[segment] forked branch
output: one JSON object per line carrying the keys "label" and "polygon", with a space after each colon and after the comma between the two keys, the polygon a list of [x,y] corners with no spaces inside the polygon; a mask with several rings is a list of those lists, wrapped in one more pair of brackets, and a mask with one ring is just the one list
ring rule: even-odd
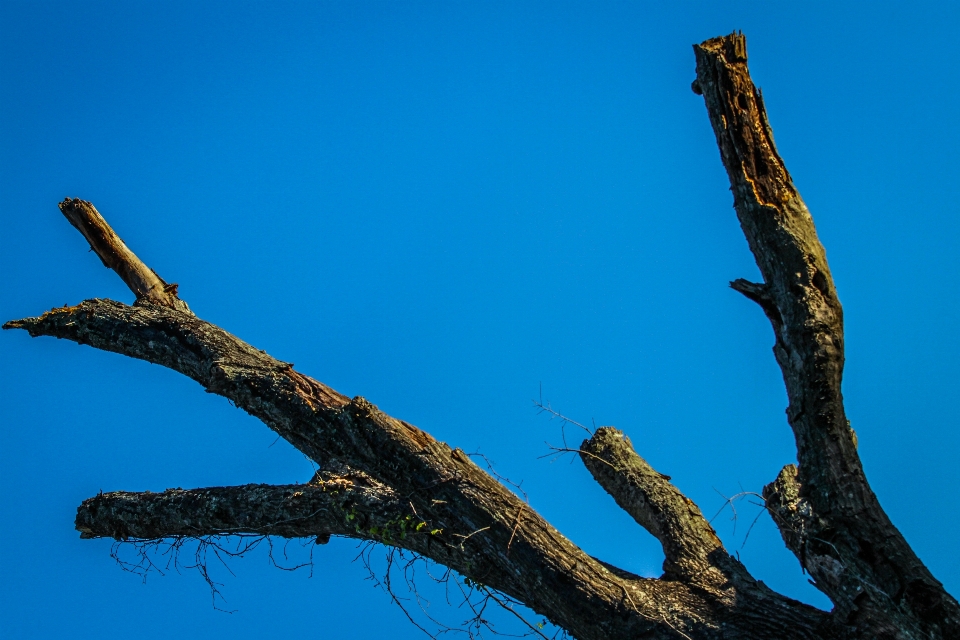
{"label": "forked branch", "polygon": [[[789,400],[787,415],[797,441],[798,468],[784,470],[777,482],[765,491],[770,509],[785,516],[775,518],[787,543],[824,593],[835,603],[837,618],[879,638],[896,628],[923,637],[960,637],[960,607],[926,568],[887,517],[866,480],[851,428],[845,414],[841,389],[844,360],[843,314],[823,247],[818,238],[812,218],[776,148],[761,93],[753,84],[747,66],[746,39],[736,33],[694,46],[698,69],[693,91],[702,94],[732,188],[737,216],[764,280],[760,285],[737,279],[731,286],[759,304],[771,321],[775,337],[774,353],[782,371]],[[804,530],[784,529],[788,522],[783,502],[804,505]],[[784,497],[787,485],[796,496]]]}
{"label": "forked branch", "polygon": [[[166,366],[189,377],[257,417],[322,467],[321,473],[341,477],[347,468],[367,479],[333,493],[313,485],[270,487],[261,485],[143,494],[116,493],[100,495],[81,504],[77,524],[83,535],[144,538],[241,532],[298,536],[347,535],[412,550],[523,603],[583,640],[615,637],[716,638],[721,629],[740,629],[744,638],[769,636],[755,632],[757,620],[788,620],[793,632],[784,638],[810,638],[825,622],[824,614],[776,594],[748,579],[742,586],[709,584],[705,580],[643,579],[591,558],[549,525],[529,505],[476,466],[460,449],[453,449],[410,424],[384,414],[363,398],[348,398],[194,315],[150,303],[133,306],[96,299],[4,325],[5,329],[23,328],[33,336],[54,336]],[[392,532],[400,522],[422,528],[413,535],[397,538]],[[417,523],[406,521],[414,513]]]}

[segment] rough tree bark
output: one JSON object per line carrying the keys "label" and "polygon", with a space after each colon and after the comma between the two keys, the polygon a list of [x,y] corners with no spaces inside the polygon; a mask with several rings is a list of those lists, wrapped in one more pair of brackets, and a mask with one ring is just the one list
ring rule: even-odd
{"label": "rough tree bark", "polygon": [[748,75],[744,36],[735,34],[697,44],[694,92],[703,96],[732,187],[737,214],[764,281],[735,280],[730,286],[759,304],[773,326],[776,355],[789,396],[788,420],[796,436],[798,465],[787,465],[762,494],[788,548],[835,606],[827,613],[772,592],[726,551],[696,505],[638,455],[628,438],[614,428],[601,428],[581,445],[580,457],[598,483],[643,527],[663,543],[665,573],[658,579],[644,579],[591,558],[460,451],[407,423],[387,415],[362,397],[350,399],[196,316],[168,285],[129,251],[90,203],[68,198],[59,207],[106,264],[120,275],[138,298],[133,306],[97,298],[3,325],[39,336],[53,336],[166,366],[187,376],[253,414],[322,468],[307,485],[254,485],[145,493],[108,492],[82,502],[75,523],[83,538],[150,539],[244,533],[323,539],[335,535],[379,542],[415,552],[520,601],[581,640],[617,638],[776,639],[848,638],[960,639],[960,607],[919,560],[881,508],[864,475],[843,406],[841,384],[844,355],[842,309],[812,220],[775,148],[761,95]]}

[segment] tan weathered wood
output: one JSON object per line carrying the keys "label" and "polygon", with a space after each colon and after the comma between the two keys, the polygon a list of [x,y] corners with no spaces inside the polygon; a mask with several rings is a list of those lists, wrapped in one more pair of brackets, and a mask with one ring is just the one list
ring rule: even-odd
{"label": "tan weathered wood", "polygon": [[178,284],[168,284],[134,254],[125,244],[91,203],[77,198],[67,198],[58,206],[67,219],[84,237],[105,266],[115,271],[136,296],[137,302],[155,304],[188,313],[192,313],[186,303],[178,297]]}

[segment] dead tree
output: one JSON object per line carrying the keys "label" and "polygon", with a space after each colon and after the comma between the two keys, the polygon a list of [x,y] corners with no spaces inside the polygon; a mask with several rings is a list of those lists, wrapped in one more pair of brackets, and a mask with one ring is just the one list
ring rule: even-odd
{"label": "dead tree", "polygon": [[781,595],[754,579],[744,565],[728,554],[697,506],[635,452],[629,439],[613,428],[601,428],[581,444],[579,455],[591,474],[625,511],[662,543],[665,558],[660,579],[642,578],[588,556],[466,455],[408,423],[384,414],[362,397],[349,398],[194,315],[178,297],[177,286],[164,282],[126,247],[89,202],[67,198],[59,207],[106,265],[117,272],[137,296],[133,306],[97,298],[3,325],[39,336],[53,336],[166,366],[187,376],[253,414],[321,467],[309,484],[280,486],[258,485],[137,493],[115,492],[88,498],[79,507],[75,525],[83,537],[146,540],[246,533],[323,541],[332,535],[382,543],[418,554],[522,603],[581,640],[620,638],[773,639],[851,638],[866,639],[960,639],[960,607],[922,563],[881,508],[864,475],[854,435],[845,416],[841,391],[844,351],[842,308],[813,221],[776,149],[762,99],[747,71],[745,37],[736,33],[695,45],[696,75],[692,90],[703,97],[732,188],[737,215],[763,277],[762,284],[737,279],[730,286],[758,304],[770,321],[789,400],[788,421],[796,437],[798,465],[788,464],[762,492],[766,507],[801,566],[835,605],[829,614]]}

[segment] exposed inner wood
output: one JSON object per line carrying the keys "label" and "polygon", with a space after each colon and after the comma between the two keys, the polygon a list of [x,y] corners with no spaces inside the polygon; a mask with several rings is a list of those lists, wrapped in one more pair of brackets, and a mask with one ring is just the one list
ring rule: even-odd
{"label": "exposed inner wood", "polygon": [[186,303],[178,298],[178,284],[168,284],[134,254],[125,244],[91,203],[77,198],[67,198],[58,206],[67,219],[86,239],[105,266],[115,271],[136,296],[137,302],[146,302],[176,309],[186,313],[191,313]]}

